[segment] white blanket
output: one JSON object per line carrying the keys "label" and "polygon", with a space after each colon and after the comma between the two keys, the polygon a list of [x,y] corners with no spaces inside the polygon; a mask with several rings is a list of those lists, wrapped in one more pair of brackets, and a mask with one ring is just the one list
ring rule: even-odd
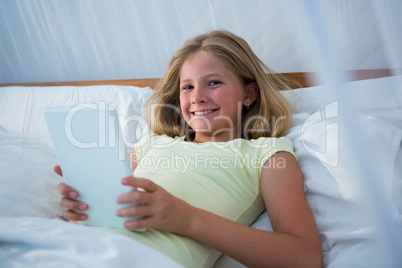
{"label": "white blanket", "polygon": [[57,219],[51,219],[28,217],[5,217],[0,219],[0,239],[1,243],[0,256],[0,267],[4,268],[9,267],[90,267],[106,268],[127,267],[183,267],[166,256],[138,242],[123,235],[110,231],[73,224]]}

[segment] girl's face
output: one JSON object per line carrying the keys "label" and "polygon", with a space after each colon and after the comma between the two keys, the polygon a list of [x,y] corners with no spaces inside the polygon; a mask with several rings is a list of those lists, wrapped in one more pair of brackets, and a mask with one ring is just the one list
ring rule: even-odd
{"label": "girl's face", "polygon": [[232,71],[227,68],[222,60],[202,52],[198,52],[186,60],[182,66],[180,78],[180,105],[183,116],[186,121],[196,133],[194,142],[217,141],[228,141],[239,137],[239,126],[241,118],[241,113],[243,105],[251,104],[246,95],[246,88]]}

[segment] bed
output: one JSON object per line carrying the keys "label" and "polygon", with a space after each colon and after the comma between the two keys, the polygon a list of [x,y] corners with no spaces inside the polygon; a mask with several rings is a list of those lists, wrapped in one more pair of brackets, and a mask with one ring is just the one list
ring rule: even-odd
{"label": "bed", "polygon": [[[296,82],[290,82],[294,90],[281,92],[291,104],[294,119],[292,126],[286,136],[292,139],[305,182],[305,193],[315,217],[322,245],[325,267],[389,267],[401,265],[392,253],[393,242],[386,239],[387,233],[382,236],[383,222],[379,219],[384,213],[392,218],[386,223],[393,232],[395,242],[402,232],[402,76],[391,76],[390,70],[362,70],[351,72],[353,80],[341,85],[349,91],[350,106],[357,121],[355,130],[368,150],[354,153],[345,128],[345,120],[351,116],[340,109],[339,100],[328,85],[315,85],[313,73],[299,73],[283,74]],[[158,79],[135,79],[129,80],[88,81],[18,84],[1,84],[0,92],[0,267],[181,267],[181,264],[134,240],[115,232],[68,223],[61,219],[63,210],[58,203],[60,197],[56,190],[56,185],[63,180],[51,171],[57,161],[42,113],[47,106],[62,105],[72,105],[85,102],[96,103],[103,101],[117,104],[119,115],[140,115]],[[365,180],[359,176],[359,164],[355,161],[363,155],[381,176],[375,178],[376,194],[366,190]],[[142,124],[132,124],[127,130],[130,137],[127,148],[148,131]],[[214,260],[214,267],[244,267],[229,257],[224,255]],[[253,228],[272,230],[265,212],[251,224]],[[374,206],[379,199],[386,206],[378,209]]]}

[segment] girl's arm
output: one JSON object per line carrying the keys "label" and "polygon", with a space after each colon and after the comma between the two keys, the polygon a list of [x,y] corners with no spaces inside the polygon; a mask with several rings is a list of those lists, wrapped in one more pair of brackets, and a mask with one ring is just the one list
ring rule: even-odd
{"label": "girl's arm", "polygon": [[126,228],[143,228],[147,227],[160,229],[193,238],[231,257],[248,266],[269,266],[276,267],[281,266],[296,267],[300,266],[311,267],[322,267],[322,261],[321,248],[316,227],[312,213],[304,195],[302,173],[294,156],[285,152],[278,152],[271,158],[271,163],[283,163],[283,161],[273,161],[273,158],[282,158],[286,163],[285,167],[270,167],[268,161],[264,166],[261,177],[261,187],[267,210],[274,232],[269,232],[256,229],[236,223],[206,211],[191,206],[185,202],[171,195],[161,187],[146,179],[130,177],[122,179],[122,184],[143,188],[145,192],[136,191],[121,195],[118,199],[118,203],[139,202],[143,205],[118,210],[118,216],[143,216],[144,218],[124,223]]}
{"label": "girl's arm", "polygon": [[[270,166],[267,162],[262,170],[261,181],[262,192],[267,210],[274,232],[266,232],[234,223],[206,212],[195,214],[189,232],[190,236],[214,248],[248,266],[293,267],[322,267],[322,256],[321,247],[313,215],[304,195],[302,173],[294,156],[286,152],[278,152],[273,157],[278,159],[283,158],[286,164],[284,168]],[[279,163],[282,161],[271,161],[271,163]],[[211,225],[212,228],[204,228]]]}

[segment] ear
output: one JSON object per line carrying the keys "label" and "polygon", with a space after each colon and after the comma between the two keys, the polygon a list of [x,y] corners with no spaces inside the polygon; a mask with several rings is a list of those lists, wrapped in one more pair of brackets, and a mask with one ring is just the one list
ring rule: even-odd
{"label": "ear", "polygon": [[254,103],[258,95],[259,88],[257,83],[256,82],[252,82],[246,86],[246,94],[243,103],[243,105],[247,107]]}

